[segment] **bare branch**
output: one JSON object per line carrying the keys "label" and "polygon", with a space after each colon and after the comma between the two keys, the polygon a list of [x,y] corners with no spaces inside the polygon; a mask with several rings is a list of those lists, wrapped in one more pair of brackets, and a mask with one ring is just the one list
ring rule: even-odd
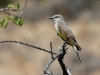
{"label": "bare branch", "polygon": [[61,52],[57,54],[53,57],[54,58],[50,60],[46,66],[44,70],[44,74],[48,74],[49,73],[51,75],[48,71],[47,73],[47,71],[53,61],[58,57],[64,53]]}
{"label": "bare branch", "polygon": [[6,11],[10,10],[8,11],[20,11],[18,9],[10,8],[2,8],[1,10],[0,8],[0,12]]}
{"label": "bare branch", "polygon": [[50,42],[50,43],[51,55],[52,59],[55,59],[53,58],[52,49],[52,42]]}
{"label": "bare branch", "polygon": [[51,53],[52,58],[51,59],[46,66],[44,70],[44,74],[53,75],[52,71],[49,72],[47,71],[52,63],[53,62],[54,62],[57,57],[59,63],[61,67],[63,72],[60,74],[61,75],[61,74],[66,75],[71,75],[70,70],[68,67],[66,67],[63,61],[64,57],[66,53],[66,50],[69,48],[66,48],[67,44],[67,38],[66,41],[63,43],[62,48],[59,47],[60,52],[58,53],[56,53],[52,52],[52,42],[50,42],[50,45],[51,51],[49,51],[45,49],[32,45],[25,43],[17,41],[1,41],[0,43],[7,43],[8,42],[13,43],[17,43],[19,45],[20,44],[28,46],[34,48],[41,50],[46,52]]}
{"label": "bare branch", "polygon": [[68,72],[66,70],[65,63],[64,65],[63,60],[65,53],[64,54],[62,50],[62,53],[58,58],[59,63],[63,71],[63,75],[68,75]]}
{"label": "bare branch", "polygon": [[66,50],[69,48],[66,48],[67,44],[68,37],[63,44],[62,47],[62,48],[63,49],[59,50],[63,52],[62,55],[59,56],[58,59],[60,65],[63,71],[63,75],[69,75],[66,69],[66,67],[63,61],[63,59],[66,53]]}
{"label": "bare branch", "polygon": [[17,41],[1,41],[0,43],[8,43],[6,42],[10,43],[8,42],[13,43],[15,43],[25,45],[30,47],[35,48],[39,50],[41,50],[49,53],[56,54],[50,51],[36,46],[25,43]]}
{"label": "bare branch", "polygon": [[[54,62],[56,58],[57,58],[62,69],[63,73],[63,75],[71,75],[71,74],[68,68],[66,70],[66,67],[63,61],[63,59],[66,53],[66,50],[69,48],[66,48],[67,44],[67,41],[68,37],[64,43],[63,42],[62,49],[59,47],[60,52],[58,54],[54,54],[56,55],[49,61],[44,70],[44,74],[52,75],[51,74],[51,73],[47,71],[52,63],[53,62]],[[52,53],[52,46],[50,44],[51,50]],[[52,55],[52,54],[51,53],[51,55]]]}

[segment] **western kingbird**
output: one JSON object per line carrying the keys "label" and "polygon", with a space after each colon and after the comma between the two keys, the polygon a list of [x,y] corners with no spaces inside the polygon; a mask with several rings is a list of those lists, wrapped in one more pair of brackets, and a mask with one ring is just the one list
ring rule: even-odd
{"label": "western kingbird", "polygon": [[[77,53],[77,55],[80,61],[82,63],[82,61],[79,54],[78,54],[78,51],[81,51],[81,47],[78,44],[75,38],[75,36],[73,34],[70,28],[68,27],[68,25],[65,23],[64,18],[61,15],[58,14],[51,17],[49,17],[49,19],[53,19],[55,23],[55,28],[57,32],[57,34],[61,39],[65,41],[67,39],[67,42],[70,46],[72,46],[76,53]],[[68,38],[68,39],[67,38]]]}

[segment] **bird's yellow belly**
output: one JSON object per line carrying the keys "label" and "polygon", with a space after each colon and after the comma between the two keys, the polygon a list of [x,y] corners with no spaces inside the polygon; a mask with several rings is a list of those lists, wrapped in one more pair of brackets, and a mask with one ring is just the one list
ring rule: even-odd
{"label": "bird's yellow belly", "polygon": [[[59,36],[65,41],[66,40],[66,36],[59,32],[58,35]],[[74,44],[70,41],[68,39],[68,44],[72,46],[74,46]]]}
{"label": "bird's yellow belly", "polygon": [[58,34],[65,42],[66,38],[63,34],[59,32]]}

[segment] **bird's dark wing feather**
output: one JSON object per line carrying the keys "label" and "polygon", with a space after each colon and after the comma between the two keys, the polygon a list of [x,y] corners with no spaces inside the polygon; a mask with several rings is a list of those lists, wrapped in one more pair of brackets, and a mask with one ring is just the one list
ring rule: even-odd
{"label": "bird's dark wing feather", "polygon": [[[63,23],[62,22],[58,22],[58,26],[59,32],[63,34],[66,38],[69,37],[68,40],[76,46],[77,50],[79,50],[80,52],[81,48],[79,45],[78,45],[76,40],[72,32],[68,26],[66,25],[62,25]],[[65,41],[65,40],[64,39],[64,41]]]}
{"label": "bird's dark wing feather", "polygon": [[69,40],[73,43],[77,43],[77,42],[72,32],[69,27],[65,26],[67,25],[62,25],[63,23],[62,22],[58,22],[58,26],[59,32],[66,36],[66,38],[69,37]]}

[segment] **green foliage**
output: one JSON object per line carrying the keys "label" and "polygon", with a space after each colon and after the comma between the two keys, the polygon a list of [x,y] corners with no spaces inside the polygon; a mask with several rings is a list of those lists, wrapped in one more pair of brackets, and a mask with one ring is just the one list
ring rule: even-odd
{"label": "green foliage", "polygon": [[3,25],[5,29],[6,28],[8,23],[8,17],[5,17]]}
{"label": "green foliage", "polygon": [[19,10],[20,10],[20,6],[21,5],[17,4],[14,6]]}
{"label": "green foliage", "polygon": [[[23,19],[20,17],[12,15],[6,14],[6,16],[5,17],[1,17],[0,20],[0,27],[2,27],[6,28],[8,24],[9,20],[11,20],[17,25],[21,27],[23,24]],[[20,11],[20,5],[19,4],[13,5],[14,4],[9,4],[9,6],[8,4],[6,8],[16,9],[16,10]]]}
{"label": "green foliage", "polygon": [[12,19],[14,23],[20,26],[22,26],[23,22],[22,18],[18,17],[15,17]]}
{"label": "green foliage", "polygon": [[8,6],[7,4],[7,8],[14,8],[14,5],[13,4],[9,4]]}
{"label": "green foliage", "polygon": [[9,19],[7,15],[5,18],[1,18],[0,21],[0,26],[6,28],[6,27],[8,23],[8,21]]}
{"label": "green foliage", "polygon": [[4,22],[4,19],[1,18],[0,23],[1,28],[2,27]]}
{"label": "green foliage", "polygon": [[20,5],[19,4],[13,5],[15,4],[11,4],[7,5],[7,8],[13,8],[19,10],[20,10]]}

